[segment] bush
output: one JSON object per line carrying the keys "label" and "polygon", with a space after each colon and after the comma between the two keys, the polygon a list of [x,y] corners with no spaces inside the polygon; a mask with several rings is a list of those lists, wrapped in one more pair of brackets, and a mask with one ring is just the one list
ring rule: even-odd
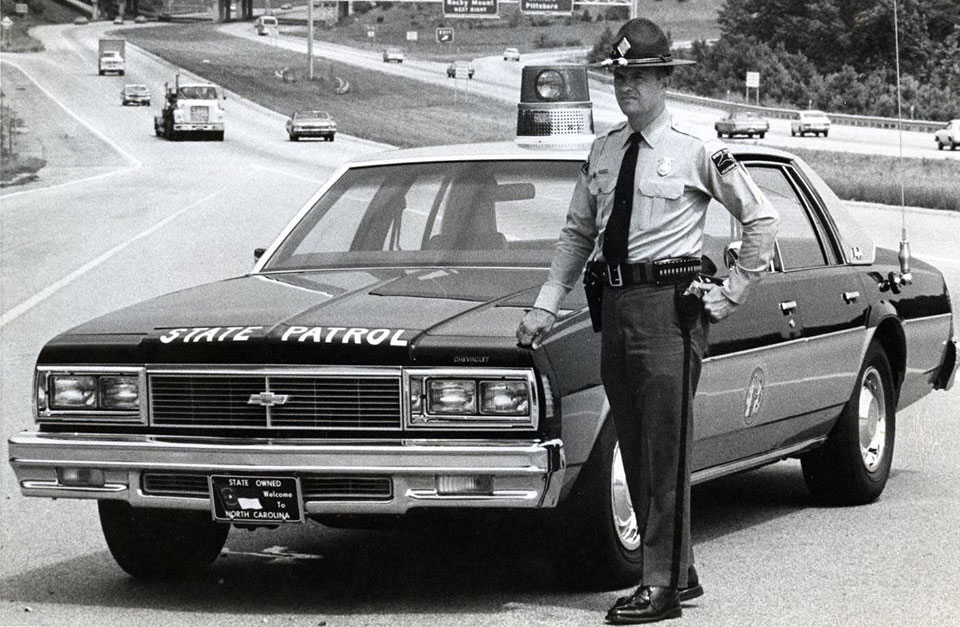
{"label": "bush", "polygon": [[40,16],[44,13],[45,9],[45,5],[43,0],[28,0],[27,4],[28,6],[28,10],[35,15]]}
{"label": "bush", "polygon": [[544,33],[537,36],[534,40],[533,44],[535,48],[555,48],[560,47],[564,44],[561,40],[553,38]]}
{"label": "bush", "polygon": [[624,21],[629,19],[630,12],[630,8],[626,6],[621,5],[619,6],[612,6],[606,9],[604,13],[604,18],[609,21]]}
{"label": "bush", "polygon": [[584,45],[581,39],[575,38],[567,38],[564,42],[565,47],[581,47]]}
{"label": "bush", "polygon": [[355,15],[362,15],[368,12],[372,9],[372,4],[369,2],[363,1],[353,2],[353,7]]}

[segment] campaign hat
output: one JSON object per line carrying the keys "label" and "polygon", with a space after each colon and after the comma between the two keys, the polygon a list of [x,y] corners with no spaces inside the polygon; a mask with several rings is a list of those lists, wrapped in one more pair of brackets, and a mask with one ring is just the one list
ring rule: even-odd
{"label": "campaign hat", "polygon": [[608,58],[592,65],[611,68],[624,67],[667,67],[696,64],[696,61],[674,58],[667,37],[661,28],[649,19],[643,18],[635,18],[629,20],[621,26],[614,39],[614,45]]}

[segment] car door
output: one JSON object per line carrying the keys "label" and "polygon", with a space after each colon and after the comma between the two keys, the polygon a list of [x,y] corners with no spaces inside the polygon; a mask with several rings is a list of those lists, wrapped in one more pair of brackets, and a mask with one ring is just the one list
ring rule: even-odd
{"label": "car door", "polygon": [[[860,354],[849,330],[863,324],[862,317],[854,312],[861,302],[856,274],[837,262],[837,253],[819,219],[811,192],[790,163],[745,161],[752,177],[779,212],[781,219],[772,271],[750,289],[747,300],[728,318],[710,326],[706,356],[695,408],[695,470],[710,468],[790,448],[814,437],[835,405],[852,366],[850,356]],[[703,253],[720,266],[719,276],[727,274],[725,259],[737,247],[740,227],[721,205],[713,202],[708,210]]]}

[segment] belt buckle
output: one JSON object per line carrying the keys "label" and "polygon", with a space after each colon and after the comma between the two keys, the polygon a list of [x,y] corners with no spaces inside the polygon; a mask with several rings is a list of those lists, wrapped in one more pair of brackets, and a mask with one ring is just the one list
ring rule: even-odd
{"label": "belt buckle", "polygon": [[623,285],[622,271],[620,265],[611,266],[610,264],[606,264],[608,281],[609,285],[613,287],[622,287]]}

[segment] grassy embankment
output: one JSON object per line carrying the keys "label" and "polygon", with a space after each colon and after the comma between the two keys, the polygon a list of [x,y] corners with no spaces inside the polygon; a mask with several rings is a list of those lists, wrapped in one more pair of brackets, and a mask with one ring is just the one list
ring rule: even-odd
{"label": "grassy embankment", "polygon": [[[211,24],[193,24],[127,32],[129,39],[182,67],[220,83],[228,89],[284,114],[302,106],[329,109],[344,133],[400,146],[416,146],[477,141],[511,140],[515,130],[516,106],[484,97],[474,90],[455,98],[454,91],[342,64],[317,62],[315,70],[321,81],[284,83],[273,75],[279,67],[296,68],[303,77],[304,55],[250,43],[217,33]],[[810,150],[796,150],[828,181],[841,198],[900,205],[899,178],[891,175],[900,169],[897,158]],[[904,159],[906,205],[960,211],[960,178],[956,162],[936,159]],[[333,93],[333,74],[349,81],[352,89],[340,97]]]}

